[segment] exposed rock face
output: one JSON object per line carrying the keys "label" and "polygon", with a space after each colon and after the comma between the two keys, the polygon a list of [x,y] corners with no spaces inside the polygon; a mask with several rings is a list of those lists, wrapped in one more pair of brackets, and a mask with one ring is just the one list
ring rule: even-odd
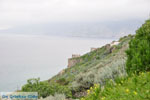
{"label": "exposed rock face", "polygon": [[81,58],[69,58],[68,61],[68,67],[72,67],[72,66],[76,65],[76,64],[81,62]]}

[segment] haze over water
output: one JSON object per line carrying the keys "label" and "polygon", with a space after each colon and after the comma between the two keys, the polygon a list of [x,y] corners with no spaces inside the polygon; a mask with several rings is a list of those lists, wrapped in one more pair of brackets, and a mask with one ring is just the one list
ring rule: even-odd
{"label": "haze over water", "polygon": [[88,52],[89,52],[91,47],[100,47],[110,42],[115,39],[105,39],[85,38],[65,37],[46,36],[42,36],[34,35],[36,36],[26,35],[0,35],[0,91],[13,91],[25,84],[27,79],[40,77],[42,81],[43,80],[46,80],[55,75],[60,71],[65,68],[67,67],[67,59],[71,57],[72,54],[84,54]]}

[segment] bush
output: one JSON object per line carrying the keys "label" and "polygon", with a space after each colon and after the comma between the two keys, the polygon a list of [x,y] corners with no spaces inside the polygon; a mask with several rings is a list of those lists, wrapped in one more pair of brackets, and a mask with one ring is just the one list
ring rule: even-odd
{"label": "bush", "polygon": [[70,86],[65,86],[55,83],[51,83],[50,87],[51,89],[52,91],[53,89],[53,94],[50,95],[55,95],[55,93],[61,94],[65,94],[67,98],[71,98],[72,97],[72,93],[70,88],[68,87]]}
{"label": "bush", "polygon": [[129,49],[126,51],[127,55],[127,59],[128,57],[126,65],[127,66],[126,69],[129,75],[130,72],[134,72],[138,73],[142,71],[142,72],[146,71],[150,71],[150,20],[147,20],[136,32],[136,34],[134,38],[129,42]]}
{"label": "bush", "polygon": [[55,82],[59,83],[57,84],[64,85],[68,85],[69,84],[69,80],[68,82],[65,78],[61,78]]}
{"label": "bush", "polygon": [[108,83],[104,86],[106,87],[101,87],[95,86],[91,88],[88,91],[87,89],[87,94],[89,94],[85,97],[80,99],[81,100],[150,100],[150,84],[149,86],[150,82],[150,74],[149,72],[145,73],[144,74],[143,72],[138,75],[134,74],[131,75],[133,76],[118,78],[114,81],[111,80],[107,82]]}
{"label": "bush", "polygon": [[80,73],[76,78],[76,79],[72,84],[72,90],[75,91],[84,91],[84,90],[89,88],[95,84],[100,83],[101,85],[105,85],[106,79],[116,79],[114,78],[119,77],[126,76],[125,65],[125,59],[121,58],[117,60],[114,59],[110,61],[112,61],[112,62],[108,64],[104,65],[106,64],[102,65],[105,67],[99,67],[103,64],[101,64],[97,66],[99,68],[95,68],[91,70],[89,70],[89,72],[84,73]]}
{"label": "bush", "polygon": [[29,79],[27,82],[27,84],[22,87],[22,91],[27,92],[38,92],[39,97],[43,97],[44,98],[50,95],[53,95],[53,97],[56,93],[61,94],[65,94],[67,98],[68,97],[72,97],[72,94],[70,88],[69,90],[69,86],[65,86],[55,83],[51,83],[51,84],[46,81],[40,81],[40,80],[39,78],[35,79],[37,78],[31,78],[33,79]]}
{"label": "bush", "polygon": [[40,79],[39,78],[35,79],[37,78],[33,78],[28,80],[27,79],[27,84],[22,87],[22,91],[27,92],[38,92],[39,97],[43,97],[44,98],[50,95],[50,94],[54,94],[53,91],[53,89],[52,91],[48,82],[40,82]]}

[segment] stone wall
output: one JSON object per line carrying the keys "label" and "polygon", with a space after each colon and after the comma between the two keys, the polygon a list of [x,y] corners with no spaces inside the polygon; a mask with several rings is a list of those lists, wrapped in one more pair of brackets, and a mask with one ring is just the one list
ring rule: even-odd
{"label": "stone wall", "polygon": [[72,54],[72,58],[75,58],[80,57],[80,54]]}
{"label": "stone wall", "polygon": [[68,61],[68,67],[72,67],[72,66],[76,65],[76,64],[81,62],[81,58],[69,58]]}

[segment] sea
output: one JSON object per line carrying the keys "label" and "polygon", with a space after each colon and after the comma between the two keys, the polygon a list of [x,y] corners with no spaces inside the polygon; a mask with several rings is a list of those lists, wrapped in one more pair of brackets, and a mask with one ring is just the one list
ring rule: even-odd
{"label": "sea", "polygon": [[95,47],[93,48],[98,48],[106,44],[111,43],[111,42],[116,39],[110,38],[95,38],[75,37],[60,36],[40,35],[0,35],[0,92],[12,92],[16,90],[21,88],[25,83],[26,85],[27,80],[31,78],[39,78],[42,80],[41,81],[49,79],[67,67],[68,62],[68,58],[71,58],[72,54],[78,54],[83,55],[89,52],[90,52],[90,48]]}

